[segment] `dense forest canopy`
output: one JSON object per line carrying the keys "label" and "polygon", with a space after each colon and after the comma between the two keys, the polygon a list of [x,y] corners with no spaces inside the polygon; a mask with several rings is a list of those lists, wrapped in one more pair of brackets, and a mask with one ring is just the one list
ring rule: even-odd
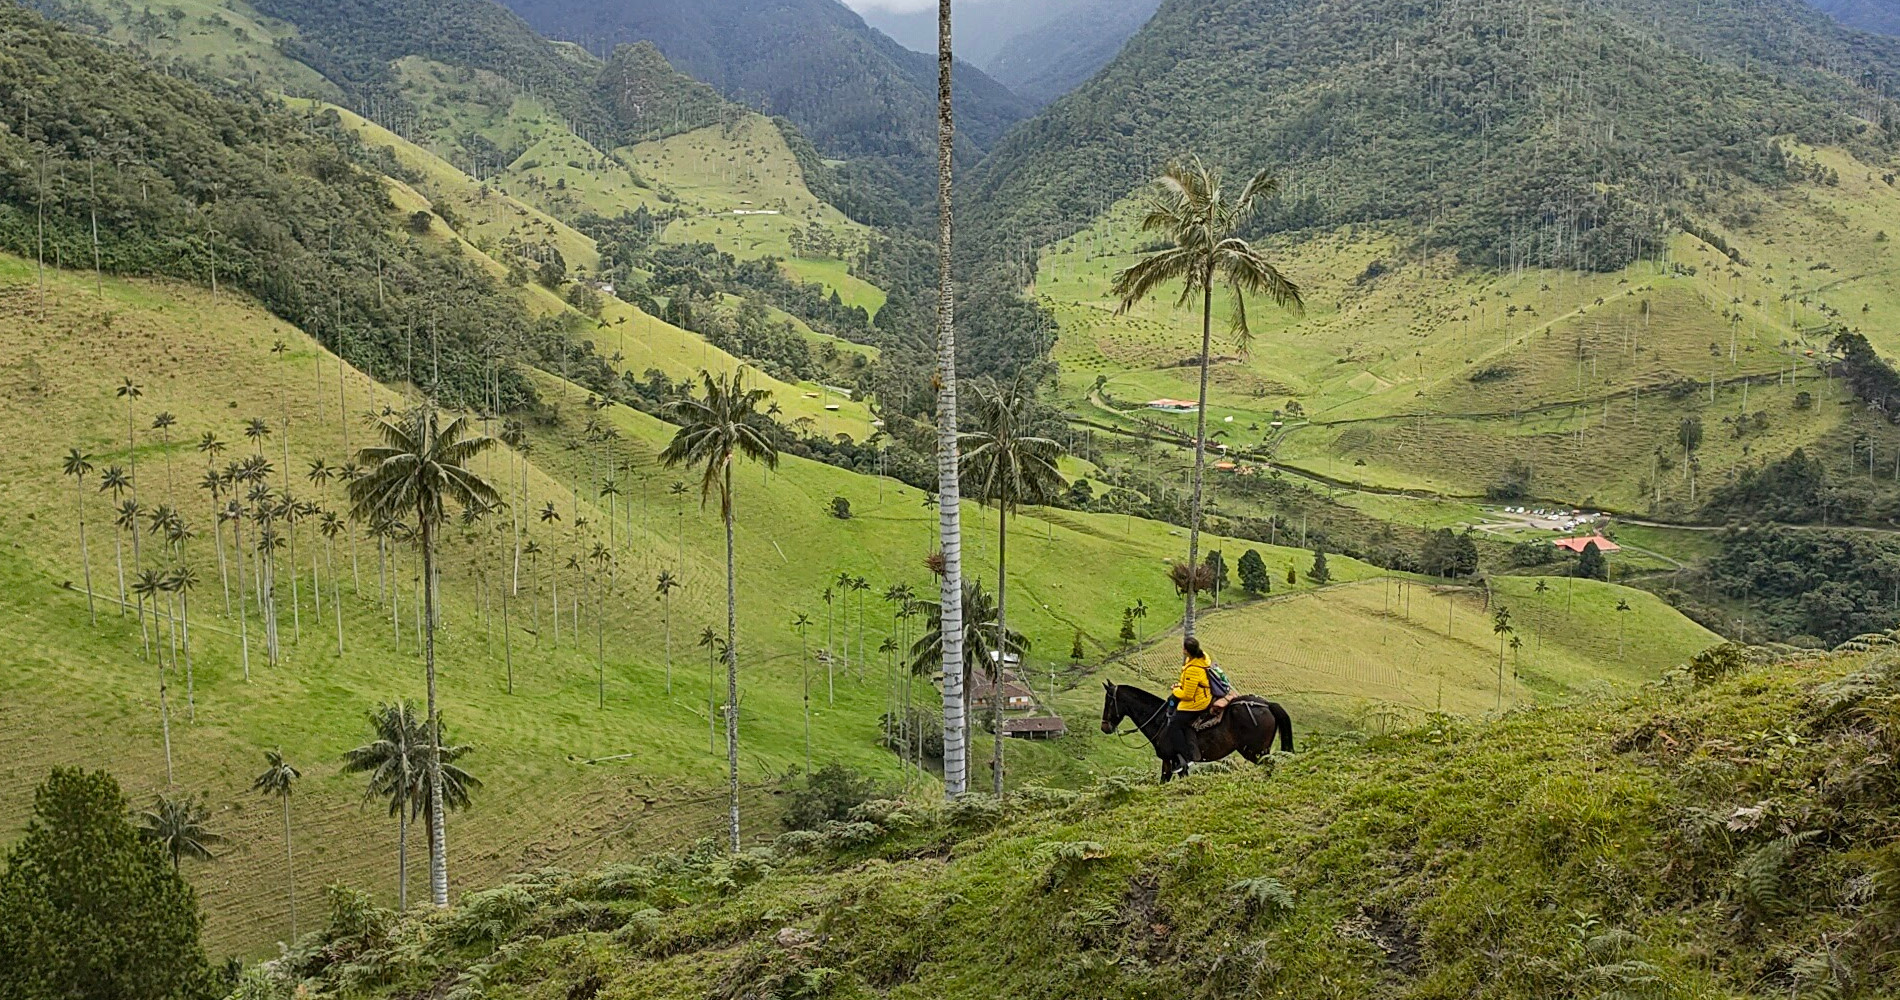
{"label": "dense forest canopy", "polygon": [[1727,6],[1679,0],[1431,0],[1361,0],[1350,5],[1301,0],[1170,0],[1102,73],[1010,136],[976,176],[969,253],[993,255],[1002,247],[1047,245],[1144,182],[1167,158],[1197,150],[1236,170],[1270,167],[1282,173],[1287,191],[1264,225],[1283,229],[1371,221],[1399,226],[1428,248],[1455,250],[1466,263],[1502,269],[1521,265],[1613,269],[1658,249],[1668,209],[1703,211],[1741,184],[1775,184],[1784,176],[1774,136],[1837,144],[1886,142],[1894,111],[1887,84],[1900,68],[1900,43],[1844,30],[1793,0]]}
{"label": "dense forest canopy", "polygon": [[291,113],[235,88],[215,95],[198,83],[152,71],[135,60],[103,49],[10,3],[0,9],[0,190],[0,249],[30,257],[43,251],[47,264],[89,269],[96,262],[92,227],[97,220],[97,264],[110,273],[170,276],[242,289],[358,366],[385,379],[421,378],[415,344],[437,348],[442,395],[474,404],[499,394],[504,405],[528,402],[533,392],[506,361],[537,332],[516,299],[453,246],[393,230],[392,205],[380,179],[354,165],[351,140],[327,118]]}

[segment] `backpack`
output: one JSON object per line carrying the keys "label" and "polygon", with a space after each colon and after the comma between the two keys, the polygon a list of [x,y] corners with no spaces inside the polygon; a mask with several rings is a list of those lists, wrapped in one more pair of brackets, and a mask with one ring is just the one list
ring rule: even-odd
{"label": "backpack", "polygon": [[1215,663],[1210,660],[1206,673],[1208,678],[1211,696],[1216,700],[1226,697],[1232,690],[1231,684],[1221,668]]}

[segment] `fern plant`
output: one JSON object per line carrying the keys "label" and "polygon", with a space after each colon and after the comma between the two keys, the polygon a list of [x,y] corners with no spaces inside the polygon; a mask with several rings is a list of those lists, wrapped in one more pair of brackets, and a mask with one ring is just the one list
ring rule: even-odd
{"label": "fern plant", "polygon": [[1268,875],[1235,881],[1227,890],[1236,897],[1249,917],[1277,917],[1293,911],[1296,903],[1296,893],[1278,880]]}

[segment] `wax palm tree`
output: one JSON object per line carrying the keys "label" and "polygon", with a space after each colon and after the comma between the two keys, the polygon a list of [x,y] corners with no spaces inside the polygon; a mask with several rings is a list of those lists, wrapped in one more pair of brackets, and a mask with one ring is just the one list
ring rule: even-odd
{"label": "wax palm tree", "polygon": [[168,411],[162,411],[154,417],[151,425],[152,429],[158,431],[165,451],[167,482],[167,491],[172,490],[174,486],[172,464],[169,443],[170,429],[176,425],[177,419],[175,415]]}
{"label": "wax palm tree", "polygon": [[90,623],[96,625],[96,608],[90,575],[90,564],[84,508],[84,477],[94,471],[90,455],[83,453],[76,448],[71,448],[63,461],[63,473],[73,478],[75,482],[75,508],[82,553],[83,579],[87,597]]}
{"label": "wax palm tree", "polygon": [[340,577],[335,559],[336,539],[348,532],[347,522],[334,511],[324,510],[319,517],[319,532],[325,541],[325,558],[332,580],[333,611],[336,622],[338,652],[340,658],[345,654],[345,644],[341,604]]}
{"label": "wax palm tree", "polygon": [[540,624],[538,598],[539,592],[538,561],[542,551],[536,539],[528,538],[522,548],[521,552],[529,557],[531,582],[531,604],[533,611],[533,623],[537,648],[540,636]]}
{"label": "wax palm tree", "polygon": [[850,591],[857,595],[858,603],[858,652],[859,678],[861,682],[864,658],[864,594],[872,588],[864,576],[855,576],[850,582]]}
{"label": "wax palm tree", "polygon": [[[964,623],[964,642],[973,659],[986,661],[999,634],[996,628],[996,605],[979,581],[972,580],[964,588],[963,603],[966,613]],[[919,609],[926,615],[924,629],[910,649],[909,669],[919,675],[928,673],[940,660],[943,624],[941,605],[936,602],[918,602]],[[1025,636],[1013,630],[1002,632],[1006,642],[1006,652],[1020,657],[1028,651],[1029,643]]]}
{"label": "wax palm tree", "polygon": [[[121,466],[111,464],[101,473],[98,492],[112,494],[111,506],[115,511],[123,501],[124,493],[132,488],[131,478]],[[117,571],[119,608],[121,617],[126,615],[127,593],[123,555],[123,524],[115,518],[115,566]]]}
{"label": "wax palm tree", "polygon": [[[560,608],[558,594],[559,567],[557,563],[551,576],[551,604],[553,612],[553,642],[558,647],[560,630]],[[562,518],[552,501],[547,501],[539,512],[540,523],[558,528]]]}
{"label": "wax palm tree", "polygon": [[286,869],[292,941],[297,938],[294,863],[291,817],[291,799],[296,782],[302,777],[300,771],[286,760],[278,748],[263,753],[268,767],[253,781],[252,790],[263,794],[280,798],[283,806],[286,855]]}
{"label": "wax palm tree", "polygon": [[[149,599],[153,602],[155,623],[159,597],[164,591],[164,576],[156,570],[144,569],[138,575],[133,586],[134,593],[139,605],[141,620],[142,651],[150,651],[145,641],[143,622],[143,605]],[[167,773],[167,786],[173,785],[173,766],[169,728],[169,713],[164,659],[161,655],[156,657],[158,670],[158,695]]]}
{"label": "wax palm tree", "polygon": [[716,753],[717,730],[716,683],[715,677],[716,665],[716,657],[723,651],[724,642],[710,626],[706,626],[698,638],[698,645],[707,650],[708,660],[708,685],[709,752]]}
{"label": "wax palm tree", "polygon": [[214,470],[207,467],[199,486],[207,492],[211,507],[214,538],[227,616],[230,610],[229,575],[222,542],[224,518],[221,513],[223,509],[219,502],[226,487],[226,479]]}
{"label": "wax palm tree", "polygon": [[[115,395],[126,402],[126,408],[128,435],[128,457],[132,478],[136,479],[136,442],[134,420],[134,410],[136,401],[142,397],[142,388],[130,377],[124,377],[121,384],[116,389]],[[137,496],[135,482],[132,487],[133,497]]]}
{"label": "wax palm tree", "polygon": [[1500,639],[1500,656],[1498,668],[1498,681],[1497,706],[1500,711],[1502,707],[1502,690],[1507,640],[1516,630],[1512,623],[1511,612],[1501,604],[1493,614],[1493,631]]}
{"label": "wax palm tree", "polygon": [[811,621],[808,615],[799,612],[791,624],[792,629],[799,634],[801,641],[801,690],[803,703],[805,754],[805,771],[807,775],[812,773],[810,725],[809,652],[806,637]]}
{"label": "wax palm tree", "polygon": [[1625,615],[1634,610],[1627,599],[1619,599],[1614,609],[1617,613],[1618,627],[1618,659],[1622,659],[1624,644]]}
{"label": "wax palm tree", "polygon": [[[366,471],[354,461],[346,461],[337,467],[336,479],[346,490],[365,475]],[[354,593],[361,594],[360,572],[355,542],[355,531],[346,532],[349,545]],[[344,424],[347,428],[347,420]]]}
{"label": "wax palm tree", "polygon": [[832,587],[827,587],[820,597],[827,607],[827,628],[826,645],[827,667],[826,673],[828,705],[835,705],[835,695],[833,681],[833,665],[836,659],[833,646],[834,631],[833,626],[833,616],[836,594]]}
{"label": "wax palm tree", "polygon": [[267,422],[263,418],[249,418],[245,425],[244,432],[245,437],[253,443],[257,455],[261,458],[261,450],[265,441],[271,436],[272,432]]}
{"label": "wax palm tree", "polygon": [[213,859],[211,847],[221,842],[223,837],[208,828],[210,809],[194,796],[176,798],[160,794],[155,797],[151,806],[134,814],[135,821],[144,837],[158,843],[172,861],[175,873],[180,869],[182,857],[208,861]]}
{"label": "wax palm tree", "polygon": [[604,708],[604,590],[612,581],[603,578],[611,573],[613,558],[611,551],[596,540],[586,557],[594,567],[593,581],[595,592],[595,618],[597,638],[597,708]]}
{"label": "wax palm tree", "polygon": [[365,773],[369,776],[365,799],[383,798],[388,803],[388,815],[398,818],[398,908],[405,911],[407,895],[407,833],[410,820],[424,807],[418,791],[424,787],[423,775],[428,771],[428,722],[418,718],[407,700],[399,699],[393,703],[383,703],[369,713],[373,740],[344,753],[344,773]]}
{"label": "wax palm tree", "polygon": [[853,591],[853,578],[850,573],[841,571],[833,582],[839,599],[843,603],[841,629],[844,634],[842,646],[844,651],[844,668],[848,673],[850,661],[850,616],[851,598]]}
{"label": "wax palm tree", "polygon": [[947,798],[960,797],[967,787],[966,733],[964,727],[964,668],[961,549],[955,320],[955,288],[953,268],[953,165],[954,139],[952,0],[938,0],[938,196],[939,224],[938,367],[933,379],[937,390],[937,430],[939,550],[942,561],[939,608],[949,627],[947,640],[941,643],[944,723],[944,785]]}
{"label": "wax palm tree", "polygon": [[742,368],[716,379],[708,372],[701,371],[704,399],[686,397],[669,403],[669,413],[680,422],[680,429],[659,456],[664,466],[704,467],[701,479],[702,504],[716,491],[725,532],[727,617],[726,627],[727,703],[726,708],[729,791],[729,830],[732,852],[740,850],[737,711],[737,645],[732,464],[740,456],[772,468],[778,464],[778,454],[771,438],[772,421],[757,409],[771,398],[770,391],[745,386],[746,369]]}
{"label": "wax palm tree", "polygon": [[210,431],[204,431],[196,447],[199,453],[205,456],[206,466],[199,485],[206,491],[211,508],[214,533],[214,543],[217,553],[227,616],[230,611],[229,578],[222,540],[222,521],[218,515],[220,508],[219,501],[228,483],[214,467],[216,459],[226,450],[226,444]]}
{"label": "wax palm tree", "polygon": [[527,456],[530,446],[526,433],[526,426],[518,419],[506,419],[503,423],[500,439],[511,451],[510,472],[519,471],[515,478],[517,501],[509,504],[513,547],[511,586],[516,597],[519,593],[520,562],[522,557],[523,535],[519,513],[526,502],[526,474]]}
{"label": "wax palm tree", "polygon": [[167,589],[176,594],[178,598],[183,629],[183,641],[187,687],[188,721],[195,723],[195,687],[193,661],[191,646],[189,610],[189,595],[200,582],[195,569],[183,561],[171,571],[167,581]]}
{"label": "wax palm tree", "polygon": [[443,423],[433,404],[424,404],[397,420],[380,419],[375,427],[383,443],[362,449],[357,459],[371,471],[349,488],[354,511],[364,517],[394,518],[408,512],[414,514],[422,563],[423,619],[428,718],[435,727],[431,741],[431,893],[436,907],[448,906],[445,836],[438,747],[441,742],[435,680],[435,539],[450,502],[462,507],[499,501],[495,489],[469,467],[470,461],[495,443],[491,437],[469,436],[466,417]]}
{"label": "wax palm tree", "polygon": [[[1169,165],[1159,179],[1141,224],[1142,231],[1160,233],[1171,246],[1116,274],[1111,291],[1119,300],[1118,312],[1127,312],[1164,284],[1181,283],[1180,304],[1188,304],[1200,292],[1203,320],[1187,566],[1198,566],[1207,436],[1207,398],[1210,366],[1213,298],[1216,285],[1224,285],[1232,296],[1232,329],[1242,354],[1249,350],[1253,339],[1245,303],[1248,295],[1264,295],[1282,307],[1298,312],[1304,308],[1300,291],[1262,253],[1239,235],[1278,192],[1278,181],[1264,171],[1255,175],[1231,203],[1224,196],[1221,173],[1197,158]],[[1188,587],[1183,633],[1194,636],[1197,590]]]}
{"label": "wax palm tree", "polygon": [[663,621],[666,674],[666,693],[670,697],[672,689],[672,669],[670,619],[670,596],[673,591],[680,588],[681,584],[671,571],[662,570],[657,579],[655,590],[663,606]]}
{"label": "wax palm tree", "polygon": [[[1007,563],[1007,530],[1010,515],[1016,513],[1022,503],[1043,504],[1064,488],[1057,464],[1064,449],[1057,441],[1032,434],[1033,405],[1020,378],[1005,386],[986,378],[974,387],[974,414],[977,430],[963,434],[963,472],[976,499],[996,506],[999,524],[996,628],[999,635],[1006,629]],[[1000,716],[1002,699],[998,697],[991,700],[993,794],[1003,794],[1003,736]],[[990,672],[992,690],[1001,690],[1007,657],[999,656],[995,662],[983,661]],[[997,650],[1004,646],[1000,638],[991,644]]]}

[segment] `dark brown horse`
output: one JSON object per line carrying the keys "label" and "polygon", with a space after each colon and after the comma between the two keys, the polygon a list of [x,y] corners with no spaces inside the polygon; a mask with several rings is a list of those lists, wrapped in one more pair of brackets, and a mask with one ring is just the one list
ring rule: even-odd
{"label": "dark brown horse", "polygon": [[1236,752],[1256,763],[1273,750],[1274,737],[1278,733],[1281,751],[1293,752],[1291,720],[1282,706],[1253,695],[1237,698],[1228,706],[1220,723],[1209,729],[1193,732],[1193,747],[1168,747],[1168,712],[1164,699],[1140,688],[1104,681],[1105,695],[1101,725],[1103,733],[1114,734],[1123,718],[1129,719],[1148,738],[1162,764],[1161,781],[1165,783],[1177,774],[1185,774],[1191,762],[1220,760]]}

